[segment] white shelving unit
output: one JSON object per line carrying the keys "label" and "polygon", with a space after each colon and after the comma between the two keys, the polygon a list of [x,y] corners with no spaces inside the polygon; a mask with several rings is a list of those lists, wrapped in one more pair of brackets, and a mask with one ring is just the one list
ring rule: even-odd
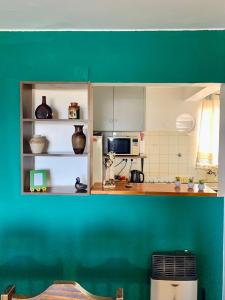
{"label": "white shelving unit", "polygon": [[[91,87],[89,83],[78,83],[33,82],[21,82],[21,149],[22,193],[31,193],[29,190],[29,171],[33,169],[44,169],[48,170],[48,185],[47,194],[72,194],[77,195],[74,185],[76,177],[80,177],[81,182],[88,184],[88,194],[90,194],[91,151],[92,125],[92,110]],[[86,146],[83,154],[78,155],[74,154],[71,140],[74,129],[73,125],[84,125],[84,132],[86,136]],[[29,140],[33,134],[39,134],[47,137],[48,143],[48,148],[46,153],[40,154],[32,154],[29,144]],[[47,104],[53,109],[53,119],[35,119],[35,110],[37,106],[41,104],[42,96],[46,96]],[[77,120],[68,119],[68,107],[71,102],[78,102],[80,106],[80,115],[81,119]],[[34,191],[32,194],[41,194]]]}

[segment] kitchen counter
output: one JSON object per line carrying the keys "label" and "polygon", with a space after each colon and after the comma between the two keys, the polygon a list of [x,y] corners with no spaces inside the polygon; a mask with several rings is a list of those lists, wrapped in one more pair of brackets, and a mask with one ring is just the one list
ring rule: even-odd
{"label": "kitchen counter", "polygon": [[205,187],[204,191],[198,192],[198,186],[196,183],[193,190],[188,190],[187,184],[181,184],[181,188],[175,188],[174,184],[172,183],[131,183],[117,182],[115,188],[104,188],[102,183],[95,183],[92,187],[91,194],[114,194],[121,195],[119,194],[128,195],[160,195],[183,196],[211,196],[216,197],[217,193],[209,187]]}

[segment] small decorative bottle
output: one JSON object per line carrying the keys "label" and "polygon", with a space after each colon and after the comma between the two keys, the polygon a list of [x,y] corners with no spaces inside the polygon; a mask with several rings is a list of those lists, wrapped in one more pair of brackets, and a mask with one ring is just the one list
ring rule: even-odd
{"label": "small decorative bottle", "polygon": [[79,107],[78,103],[74,102],[72,102],[69,107],[68,110],[68,118],[71,119],[79,119],[80,117],[80,105]]}
{"label": "small decorative bottle", "polygon": [[145,153],[145,145],[144,136],[144,132],[140,132],[140,154],[142,157]]}
{"label": "small decorative bottle", "polygon": [[42,104],[37,107],[35,111],[35,115],[37,119],[52,119],[52,111],[51,107],[46,104],[46,96],[42,96]]}

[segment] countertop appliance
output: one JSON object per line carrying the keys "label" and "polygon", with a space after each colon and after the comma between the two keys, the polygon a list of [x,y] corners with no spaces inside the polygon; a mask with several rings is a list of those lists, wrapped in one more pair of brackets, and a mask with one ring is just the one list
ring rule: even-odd
{"label": "countertop appliance", "polygon": [[133,170],[129,173],[131,173],[130,180],[130,182],[135,183],[143,183],[144,181],[144,173],[138,170]]}
{"label": "countertop appliance", "polygon": [[136,156],[140,155],[140,142],[139,137],[135,136],[119,136],[121,137],[116,136],[114,137],[107,137],[107,153],[112,151],[112,152],[116,153],[116,155],[132,155]]}
{"label": "countertop appliance", "polygon": [[151,286],[151,296],[150,300],[197,300],[197,279],[196,260],[196,256],[190,252],[185,250],[186,251],[160,252],[156,252],[152,254],[152,263]]}

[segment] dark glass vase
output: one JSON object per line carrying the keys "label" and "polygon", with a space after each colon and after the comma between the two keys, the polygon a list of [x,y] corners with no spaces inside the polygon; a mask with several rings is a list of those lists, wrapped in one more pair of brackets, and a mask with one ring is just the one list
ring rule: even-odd
{"label": "dark glass vase", "polygon": [[72,143],[73,149],[75,154],[83,154],[86,144],[86,137],[84,133],[83,132],[83,125],[74,125],[75,129],[75,131],[73,135],[72,136]]}
{"label": "dark glass vase", "polygon": [[37,119],[52,119],[52,111],[51,107],[46,104],[46,96],[42,96],[42,104],[37,107],[35,111],[35,115]]}

